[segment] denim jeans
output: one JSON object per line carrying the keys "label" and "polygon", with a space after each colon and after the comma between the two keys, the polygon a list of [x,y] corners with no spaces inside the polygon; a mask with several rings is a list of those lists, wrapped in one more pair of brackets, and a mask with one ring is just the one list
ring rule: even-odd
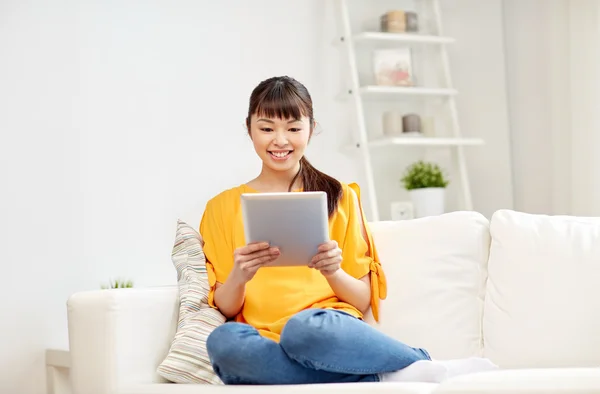
{"label": "denim jeans", "polygon": [[308,309],[293,316],[287,323],[282,331],[279,343],[260,335],[257,330],[247,324],[228,322],[216,328],[207,338],[207,348],[214,370],[225,384],[252,384],[259,385],[360,382],[379,381],[379,374],[400,370],[419,360],[429,360],[430,356],[425,350],[410,347],[387,336],[363,321],[343,312],[334,310]]}

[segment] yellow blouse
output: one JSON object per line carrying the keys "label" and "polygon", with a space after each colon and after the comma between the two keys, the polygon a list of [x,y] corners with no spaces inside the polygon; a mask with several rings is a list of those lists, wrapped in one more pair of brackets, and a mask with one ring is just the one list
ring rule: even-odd
{"label": "yellow blouse", "polygon": [[[296,313],[309,308],[334,309],[344,311],[362,319],[362,313],[353,306],[338,299],[322,274],[317,270],[302,266],[300,267],[267,267],[259,269],[253,279],[247,283],[245,299],[241,312],[236,316],[235,321],[249,324],[257,329],[261,335],[277,341],[286,321]],[[342,269],[357,279],[370,273],[371,285],[371,309],[376,320],[379,316],[379,300],[386,297],[386,280],[360,202],[360,190],[356,184],[342,184],[343,194],[336,212],[329,218],[329,228],[331,240],[336,240],[342,251]],[[256,191],[245,184],[222,192],[207,203],[200,226],[210,286],[209,303],[214,308],[214,293],[216,282],[224,283],[233,267],[233,253],[235,249],[246,244],[244,234],[240,199],[241,193],[252,193]],[[361,228],[360,220],[364,221],[368,240],[364,239]],[[352,190],[356,194],[360,209],[356,209]]]}

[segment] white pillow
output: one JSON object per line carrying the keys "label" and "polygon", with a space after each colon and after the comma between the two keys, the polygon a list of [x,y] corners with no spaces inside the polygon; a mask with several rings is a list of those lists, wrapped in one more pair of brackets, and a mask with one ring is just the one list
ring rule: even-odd
{"label": "white pillow", "polygon": [[183,221],[178,220],[175,242],[172,253],[172,261],[177,271],[180,302],[179,316],[177,330],[168,354],[157,370],[158,374],[171,382],[180,383],[197,383],[222,384],[221,380],[215,373],[211,365],[206,348],[206,340],[209,334],[218,326],[224,323],[226,319],[219,311],[209,306],[208,301],[209,286],[204,254],[202,248],[203,243],[199,233]]}
{"label": "white pillow", "polygon": [[492,240],[484,314],[484,354],[502,367],[512,368],[527,367],[579,367],[600,365],[600,218],[587,218],[537,215],[501,210],[492,215],[491,232]]}
{"label": "white pillow", "polygon": [[481,320],[483,309],[483,300],[490,238],[488,220],[480,214],[472,212],[455,212],[442,215],[404,221],[370,223],[374,240],[387,280],[388,296],[381,303],[380,324],[374,325],[383,332],[412,347],[422,347],[429,351],[433,358],[444,359],[480,356],[482,352]]}

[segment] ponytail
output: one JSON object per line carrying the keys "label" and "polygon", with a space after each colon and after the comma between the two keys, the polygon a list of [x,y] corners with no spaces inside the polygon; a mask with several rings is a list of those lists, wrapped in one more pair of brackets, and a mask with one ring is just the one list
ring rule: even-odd
{"label": "ponytail", "polygon": [[303,191],[307,192],[318,191],[322,191],[326,192],[327,196],[328,216],[331,217],[336,210],[343,193],[341,183],[334,178],[318,170],[310,164],[308,160],[303,156],[300,161],[300,168],[298,172],[291,182],[289,188],[290,192],[297,178],[300,176],[302,181]]}

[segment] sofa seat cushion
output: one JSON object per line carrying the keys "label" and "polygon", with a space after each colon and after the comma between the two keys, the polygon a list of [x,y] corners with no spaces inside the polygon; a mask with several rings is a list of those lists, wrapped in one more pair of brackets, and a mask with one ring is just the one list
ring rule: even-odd
{"label": "sofa seat cushion", "polygon": [[540,394],[587,394],[600,392],[600,368],[548,368],[546,369],[512,369],[465,375],[450,379],[442,383],[435,392],[435,394]]}
{"label": "sofa seat cushion", "polygon": [[600,365],[600,218],[535,215],[505,210],[494,213],[490,227],[492,239],[489,262],[483,323],[484,341],[484,355],[504,368],[552,368],[595,367]]}
{"label": "sofa seat cushion", "polygon": [[282,393],[291,394],[339,393],[360,394],[374,394],[378,393],[401,394],[432,394],[439,385],[432,383],[406,382],[407,383],[386,382],[384,383],[356,383],[334,384],[297,385],[281,386],[276,385],[270,386],[230,386],[208,385],[186,384],[143,384],[124,387],[118,391],[118,394],[232,394],[278,394]]}

